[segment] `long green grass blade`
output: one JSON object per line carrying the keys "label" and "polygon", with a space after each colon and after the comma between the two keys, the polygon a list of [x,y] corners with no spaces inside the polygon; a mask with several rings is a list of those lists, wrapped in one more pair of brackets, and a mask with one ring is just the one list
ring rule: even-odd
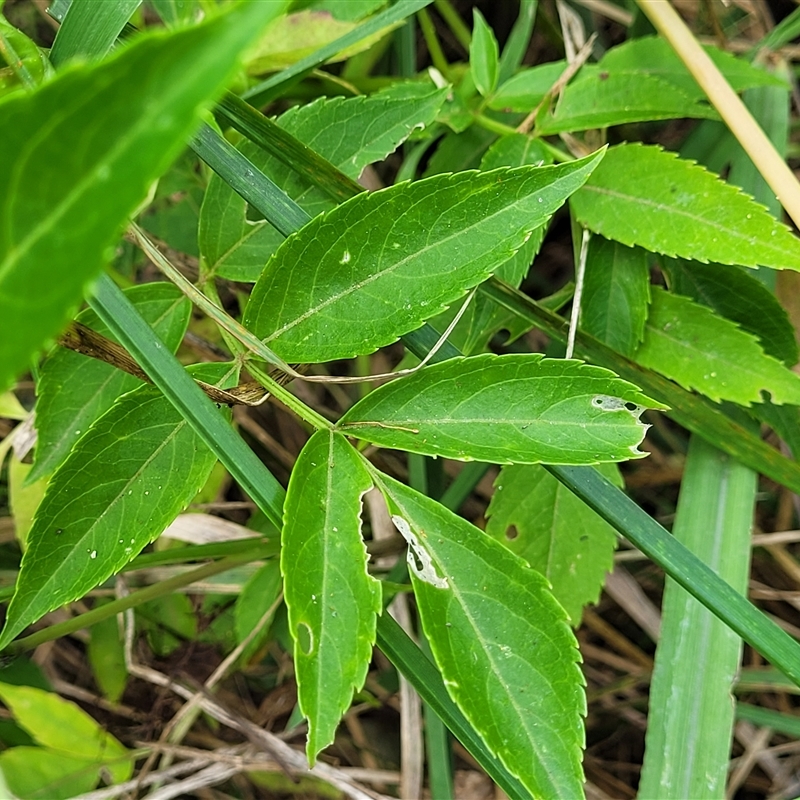
{"label": "long green grass blade", "polygon": [[410,16],[431,3],[433,0],[402,0],[344,35],[326,45],[290,67],[255,85],[242,94],[245,100],[251,100],[255,104],[262,105],[281,95],[286,88],[309,72],[317,68],[341,51],[367,37]]}
{"label": "long green grass blade", "polygon": [[134,357],[155,383],[181,412],[242,487],[257,503],[266,516],[279,528],[282,524],[282,509],[285,493],[283,488],[252,451],[219,414],[214,406],[170,352],[157,338],[132,305],[109,277],[105,274],[98,282],[94,295],[89,297],[89,304],[122,344]]}
{"label": "long green grass blade", "polygon": [[[728,770],[733,721],[732,685],[741,661],[742,640],[671,578],[667,579],[662,606],[662,624],[651,685],[645,755],[639,788],[641,798],[722,798]],[[749,567],[750,537],[757,479],[756,473],[694,435],[690,443],[672,535],[740,593],[746,592]]]}
{"label": "long green grass blade", "polygon": [[238,131],[330,195],[336,202],[341,202],[364,191],[363,187],[339,170],[327,160],[233,93],[227,92],[218,105],[216,110]]}
{"label": "long green grass blade", "polygon": [[89,58],[101,57],[108,52],[130,17],[140,4],[142,0],[116,0],[112,2],[97,3],[93,0],[72,0],[58,32],[50,54],[51,63],[56,67],[60,67],[67,61],[78,56]]}
{"label": "long green grass blade", "polygon": [[259,170],[241,153],[208,125],[203,125],[191,143],[192,148],[214,171],[221,175],[232,188],[261,213],[285,236],[305,225],[310,219],[309,215]]}
{"label": "long green grass blade", "polygon": [[800,685],[800,645],[692,553],[629,498],[591,467],[571,467],[545,466],[548,470],[653,561],[664,569],[673,579],[702,603],[797,684]]}
{"label": "long green grass blade", "polygon": [[747,721],[757,726],[772,728],[775,732],[784,734],[796,739],[800,737],[800,719],[790,714],[742,703],[736,703],[736,719]]}
{"label": "long green grass blade", "polygon": [[183,572],[136,591],[126,596],[105,604],[100,605],[87,612],[47,627],[32,634],[12,642],[5,649],[12,653],[21,653],[37,647],[42,643],[70,635],[148,601],[160,597],[165,597],[191,584],[221,573],[256,559],[259,554],[251,552],[244,555],[232,556],[204,564],[192,570]]}

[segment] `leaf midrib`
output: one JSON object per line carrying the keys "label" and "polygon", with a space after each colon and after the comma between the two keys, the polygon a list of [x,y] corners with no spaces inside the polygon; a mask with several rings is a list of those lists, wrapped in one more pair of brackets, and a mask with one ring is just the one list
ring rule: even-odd
{"label": "leaf midrib", "polygon": [[[106,505],[93,524],[86,528],[79,540],[71,546],[70,557],[93,532],[109,513],[113,509],[126,497],[125,493],[141,475],[146,468],[150,465],[175,438],[188,423],[184,418],[179,423],[175,424],[174,429],[153,452],[117,493],[116,497]],[[69,559],[64,559],[51,575],[53,579],[64,569],[69,569],[71,565]],[[42,587],[38,592],[34,593],[27,605],[30,606],[33,600],[46,592],[46,587]]]}
{"label": "leaf midrib", "polygon": [[[694,223],[715,229],[722,235],[729,236],[745,243],[750,247],[754,246],[753,237],[747,237],[732,228],[724,227],[719,223],[702,216],[695,215],[689,212],[675,207],[654,201],[639,195],[628,194],[605,187],[585,184],[583,190],[605,196],[615,200],[648,207],[659,212],[684,218]],[[788,254],[785,249],[774,246],[759,237],[756,246],[772,252],[785,258]],[[669,254],[665,249],[657,251]]]}
{"label": "leaf midrib", "polygon": [[[494,220],[499,216],[514,210],[520,205],[527,202],[539,192],[551,189],[566,179],[574,177],[575,173],[570,172],[544,187],[538,187],[536,191],[526,194],[513,203],[505,205],[493,214],[481,218],[479,222],[468,227],[462,228],[410,254],[379,271],[371,274],[361,280],[330,296],[314,307],[288,322],[264,339],[264,343],[269,343],[314,315],[342,299],[362,290],[384,276],[402,267],[412,260],[416,259],[469,233]],[[403,218],[413,209],[430,200],[430,195],[418,199],[399,219]],[[385,245],[392,234],[388,230],[381,251],[385,251]],[[482,270],[486,277],[491,274],[492,268]],[[459,205],[469,199],[472,195],[468,195],[460,201]],[[530,232],[541,224],[541,219],[537,224],[530,227]],[[497,246],[496,241],[488,251],[490,254]],[[470,282],[463,290],[469,289],[474,283]],[[445,210],[450,214],[452,206]],[[393,229],[399,220],[394,220]],[[527,221],[525,230],[531,224]],[[472,258],[468,264],[478,259]]]}
{"label": "leaf midrib", "polygon": [[[42,239],[60,224],[62,219],[84,198],[96,183],[100,172],[105,169],[112,170],[112,165],[118,163],[130,149],[131,142],[153,126],[154,120],[184,94],[184,91],[173,91],[159,96],[160,104],[147,103],[145,112],[137,117],[133,125],[117,141],[108,152],[108,156],[95,165],[56,206],[52,207],[44,220],[32,228],[30,232],[15,245],[11,245],[6,255],[0,263],[0,284],[6,279],[7,275],[27,254]],[[56,114],[50,125],[29,143],[14,170],[14,179],[18,184],[31,157],[34,147],[56,126],[77,112],[83,104],[94,98],[90,97],[65,110],[62,114]],[[7,212],[10,216],[13,206],[9,206]]]}
{"label": "leaf midrib", "polygon": [[[500,661],[494,657],[494,650],[484,636],[473,615],[469,613],[468,606],[464,598],[464,594],[452,580],[448,580],[449,590],[457,601],[461,610],[473,631],[473,640],[481,643],[481,651],[491,667],[488,674],[495,676],[499,683],[506,685],[499,677],[502,673]],[[514,691],[507,691],[506,696],[522,726],[531,733],[533,729],[525,723],[530,718],[526,710],[521,708],[514,698]],[[543,762],[542,754],[537,744],[540,739],[536,736],[529,736],[528,740],[532,749],[537,755],[540,763],[532,770],[540,778],[540,767]],[[400,498],[391,491],[390,487],[386,487],[390,492],[394,501],[403,513],[406,520],[410,522],[414,518],[404,507]],[[437,557],[429,548],[425,547],[429,556],[435,564],[440,575],[448,575]],[[560,732],[554,731],[545,717],[537,717],[535,722],[551,731],[552,736],[560,735]],[[532,663],[523,661],[531,670],[539,675],[543,683],[549,685],[550,683]],[[421,544],[425,537],[418,537]],[[495,728],[499,730],[497,723],[493,722]]]}

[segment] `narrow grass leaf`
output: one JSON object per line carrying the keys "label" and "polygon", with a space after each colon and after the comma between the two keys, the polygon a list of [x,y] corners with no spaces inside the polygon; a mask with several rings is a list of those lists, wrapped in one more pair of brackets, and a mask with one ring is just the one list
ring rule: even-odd
{"label": "narrow grass leaf", "polygon": [[[25,627],[49,611],[78,598],[121,569],[164,530],[202,487],[216,460],[182,416],[154,386],[144,386],[125,395],[83,435],[50,482],[31,529],[16,588],[0,640],[1,649]],[[195,371],[197,377],[212,382],[228,374],[231,365],[209,364]]]}
{"label": "narrow grass leaf", "polygon": [[[506,546],[549,580],[554,595],[566,611],[574,627],[580,624],[583,606],[597,601],[607,573],[613,570],[613,555],[617,545],[615,530],[540,465],[510,465],[502,468],[495,482],[495,490],[486,513],[487,517],[486,533]],[[622,487],[622,480],[617,465],[602,465],[597,469],[616,486]]]}
{"label": "narrow grass leaf", "polygon": [[[795,739],[800,738],[800,722],[795,714],[788,712],[782,712],[737,701],[736,706],[736,719],[750,722],[759,727],[770,728],[775,732],[784,734]],[[785,680],[780,680],[779,690],[783,692],[792,692],[796,694],[796,687],[790,684],[785,686]],[[776,676],[779,680],[783,677],[778,673]],[[770,685],[769,689],[774,688]]]}
{"label": "narrow grass leaf", "polygon": [[[428,84],[401,84],[367,97],[319,99],[310,104],[287,111],[276,122],[282,129],[326,159],[350,178],[356,179],[367,165],[384,158],[401,144],[415,128],[424,127],[432,123],[446,96],[446,90],[439,90]],[[247,202],[229,186],[224,174],[211,176],[201,211],[199,229],[199,243],[206,267],[211,272],[230,279],[253,282],[258,278],[266,262],[284,240],[284,236],[265,219],[248,208]],[[266,174],[311,217],[333,208],[336,204],[329,194],[310,182],[276,156],[269,153],[256,143],[244,141],[238,149],[254,168]]]}
{"label": "narrow grass leaf", "polygon": [[499,463],[540,463],[582,464],[624,460],[644,456],[638,449],[647,427],[638,420],[644,408],[656,406],[635,387],[604,369],[561,359],[544,359],[540,354],[499,356],[486,354],[468,358],[452,358],[376,389],[345,413],[336,427],[345,434],[386,446],[434,456]]}
{"label": "narrow grass leaf", "polygon": [[233,191],[261,215],[268,216],[271,222],[282,235],[287,235],[299,229],[309,221],[309,215],[271,181],[264,173],[259,170],[237,149],[209,125],[203,123],[190,145],[204,162],[217,174],[223,177]]}
{"label": "narrow grass leaf", "polygon": [[[639,793],[642,798],[670,797],[707,798],[723,796],[728,775],[734,712],[732,688],[741,663],[742,638],[669,577],[666,582],[662,607],[662,623],[651,684],[646,746]],[[672,535],[739,592],[746,593],[748,582],[753,515],[757,485],[757,474],[694,435],[690,443]]]}
{"label": "narrow grass leaf", "polygon": [[102,57],[109,51],[128,20],[141,3],[141,0],[116,0],[112,2],[97,3],[93,0],[71,0],[68,10],[57,32],[50,55],[50,60],[55,67],[60,68],[69,60],[78,57],[83,57],[89,59]]}
{"label": "narrow grass leaf", "polygon": [[437,176],[411,184],[403,184],[356,197],[315,219],[285,242],[268,263],[253,290],[244,315],[244,323],[286,361],[319,362],[369,353],[419,326],[487,277],[525,243],[531,232],[541,225],[586,179],[601,157],[601,153],[568,164],[550,167],[524,167],[488,172]]}
{"label": "narrow grass leaf", "polygon": [[320,155],[262,113],[231,92],[226,92],[215,109],[230,125],[248,139],[279,159],[338,202],[342,201],[362,192],[365,188],[331,164],[329,160]]}
{"label": "narrow grass leaf", "polygon": [[746,406],[763,401],[762,392],[766,392],[774,404],[800,404],[800,377],[774,358],[765,354],[755,337],[706,307],[653,286],[653,300],[644,339],[635,356],[637,362],[676,381],[686,388],[699,391],[714,401],[727,400]]}
{"label": "narrow grass leaf", "polygon": [[80,65],[66,71],[30,94],[11,96],[2,103],[3,128],[0,132],[0,305],[0,387],[7,387],[33,356],[65,323],[88,281],[98,274],[122,225],[147,192],[149,184],[168,167],[196,123],[199,108],[223,88],[242,50],[282,3],[246,3],[196,28],[145,36],[102,63]]}
{"label": "narrow grass leaf", "polygon": [[381,586],[367,571],[367,553],[361,534],[362,496],[372,487],[372,479],[361,458],[343,436],[324,429],[315,433],[303,449],[292,471],[286,499],[281,558],[290,630],[294,639],[294,659],[298,685],[299,705],[309,724],[307,754],[312,765],[321,749],[332,743],[337,726],[352,701],[354,691],[363,687],[375,639],[376,616],[381,610]]}
{"label": "narrow grass leaf", "polygon": [[[62,463],[75,443],[91,424],[111,407],[119,396],[140,386],[140,380],[106,363],[63,348],[57,348],[41,366],[37,389],[36,422],[37,438],[35,464],[27,481],[31,482],[50,474]],[[183,338],[191,311],[191,304],[171,283],[151,283],[126,290],[127,296],[167,347],[174,352]],[[82,323],[108,337],[109,331],[93,311],[85,310],[76,318]]]}
{"label": "narrow grass leaf", "polygon": [[583,329],[622,354],[632,356],[643,338],[650,300],[650,273],[646,252],[640,248],[632,248],[594,235],[590,240],[587,257],[583,298],[580,321]]}
{"label": "narrow grass leaf", "polygon": [[700,261],[776,268],[800,269],[800,240],[784,225],[776,221],[767,210],[737,188],[726,183],[701,167],[659,147],[636,144],[626,144],[610,148],[603,161],[583,188],[572,195],[571,206],[577,220],[592,231],[628,245],[638,245],[650,251]]}
{"label": "narrow grass leaf", "polygon": [[591,467],[567,467],[548,465],[544,467],[566,485],[667,573],[671,577],[789,677],[796,685],[800,686],[800,646],[793,638],[700,560],[628,497]]}
{"label": "narrow grass leaf", "polygon": [[423,627],[450,695],[490,748],[535,797],[582,797],[581,749],[583,745],[582,716],[585,712],[585,699],[576,641],[565,619],[565,613],[551,594],[546,580],[503,546],[434,501],[381,474],[376,480],[387,500],[395,524],[410,544],[409,565]]}
{"label": "narrow grass leaf", "polygon": [[165,396],[209,448],[220,460],[246,493],[255,499],[262,512],[276,528],[282,525],[282,507],[286,491],[243,440],[217,411],[214,405],[171,353],[153,334],[151,329],[108,276],[101,276],[89,303],[134,357]]}

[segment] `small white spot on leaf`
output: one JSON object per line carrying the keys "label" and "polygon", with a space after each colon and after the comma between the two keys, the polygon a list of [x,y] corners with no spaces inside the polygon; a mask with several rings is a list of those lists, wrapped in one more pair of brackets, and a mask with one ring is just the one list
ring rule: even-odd
{"label": "small white spot on leaf", "polygon": [[349,251],[345,250],[339,263],[341,264],[345,264],[349,263],[351,259],[351,255]]}
{"label": "small white spot on leaf", "polygon": [[606,411],[612,412],[619,411],[626,411],[632,415],[637,422],[645,409],[645,407],[623,399],[616,397],[604,395],[597,395],[592,398],[592,405],[596,408]]}

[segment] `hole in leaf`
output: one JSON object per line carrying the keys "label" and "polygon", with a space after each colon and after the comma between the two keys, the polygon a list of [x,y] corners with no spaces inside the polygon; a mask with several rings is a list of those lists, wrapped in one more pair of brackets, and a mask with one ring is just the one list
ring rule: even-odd
{"label": "hole in leaf", "polygon": [[413,559],[413,563],[415,570],[418,574],[422,572],[424,568],[424,566],[415,547],[411,546],[410,548],[409,546],[408,557],[410,563]]}
{"label": "hole in leaf", "polygon": [[314,649],[314,637],[311,628],[305,623],[301,623],[297,626],[296,639],[299,646],[304,655],[308,656],[312,654]]}
{"label": "hole in leaf", "polygon": [[506,528],[505,535],[510,542],[518,537],[519,533],[515,525],[511,525]]}
{"label": "hole in leaf", "polygon": [[261,222],[265,221],[265,217],[262,213],[249,203],[247,203],[246,210],[246,218],[248,222]]}
{"label": "hole in leaf", "polygon": [[492,346],[497,347],[504,347],[510,342],[511,336],[511,331],[506,328],[500,328],[494,335],[491,341]]}

